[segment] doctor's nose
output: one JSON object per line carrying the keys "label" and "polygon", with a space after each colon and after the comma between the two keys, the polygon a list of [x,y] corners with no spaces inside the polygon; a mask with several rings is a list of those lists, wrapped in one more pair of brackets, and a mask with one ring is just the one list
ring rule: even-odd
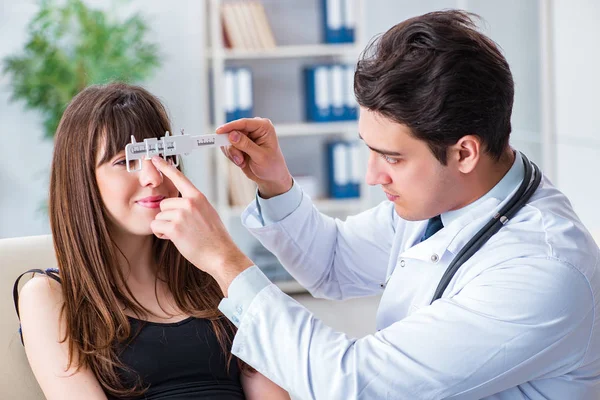
{"label": "doctor's nose", "polygon": [[375,152],[371,151],[368,158],[367,170],[365,179],[367,184],[372,186],[379,185],[385,185],[391,183],[392,179],[386,170],[386,168],[380,164],[385,161],[377,154]]}
{"label": "doctor's nose", "polygon": [[163,180],[162,173],[156,169],[151,160],[142,160],[142,167],[139,173],[139,181],[141,186],[147,186],[156,187],[162,184]]}

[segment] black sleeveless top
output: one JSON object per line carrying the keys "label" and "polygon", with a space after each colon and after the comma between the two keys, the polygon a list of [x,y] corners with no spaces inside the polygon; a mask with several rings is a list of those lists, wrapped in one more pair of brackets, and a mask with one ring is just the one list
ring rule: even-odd
{"label": "black sleeveless top", "polygon": [[[245,399],[240,380],[240,371],[237,358],[233,357],[228,370],[227,365],[227,355],[222,351],[210,321],[191,317],[176,323],[158,323],[143,321],[128,316],[131,324],[133,339],[130,343],[118,345],[121,362],[132,371],[122,371],[121,376],[126,386],[136,382],[137,377],[141,377],[144,387],[148,387],[144,395],[129,399],[166,400],[188,400],[195,399],[218,400],[236,400]],[[35,272],[44,273],[53,279],[60,281],[56,270],[36,270]],[[18,303],[17,287],[19,278],[15,284],[13,292],[16,307]],[[117,398],[106,393],[109,400],[116,400]]]}
{"label": "black sleeveless top", "polygon": [[[124,383],[133,383],[138,375],[145,385],[149,386],[144,395],[137,398],[151,400],[182,399],[238,400],[245,399],[240,382],[240,372],[236,358],[233,358],[227,371],[227,357],[222,351],[211,325],[210,321],[191,317],[176,323],[156,323],[139,320],[129,317],[133,335],[139,332],[132,342],[119,348],[121,361],[136,373],[122,372]],[[108,395],[109,400],[117,399]]]}

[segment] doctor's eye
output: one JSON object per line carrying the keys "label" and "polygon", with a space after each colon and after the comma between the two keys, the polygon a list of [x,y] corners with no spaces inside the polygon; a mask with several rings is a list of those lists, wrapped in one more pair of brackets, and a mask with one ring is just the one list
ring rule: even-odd
{"label": "doctor's eye", "polygon": [[390,164],[395,164],[399,162],[401,160],[394,158],[390,157],[384,154],[379,153],[382,158],[387,162]]}

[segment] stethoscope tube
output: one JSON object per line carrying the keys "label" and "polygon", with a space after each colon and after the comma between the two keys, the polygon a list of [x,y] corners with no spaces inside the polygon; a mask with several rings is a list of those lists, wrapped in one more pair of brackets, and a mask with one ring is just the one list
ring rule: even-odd
{"label": "stethoscope tube", "polygon": [[[541,172],[535,163],[529,161],[525,155],[521,153],[525,169],[524,174],[524,179],[515,193],[503,207],[494,216],[484,227],[479,230],[459,252],[449,265],[441,279],[432,298],[431,303],[441,298],[448,285],[460,267],[492,237],[503,226],[526,204],[537,189],[541,181],[542,177]],[[535,178],[531,184],[532,174]]]}

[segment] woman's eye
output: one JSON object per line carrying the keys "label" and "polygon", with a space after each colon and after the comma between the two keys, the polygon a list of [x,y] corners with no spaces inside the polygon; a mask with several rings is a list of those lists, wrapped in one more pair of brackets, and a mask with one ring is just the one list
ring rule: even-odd
{"label": "woman's eye", "polygon": [[387,162],[391,164],[395,164],[400,161],[399,160],[394,158],[392,158],[384,154],[380,154],[381,157]]}
{"label": "woman's eye", "polygon": [[[127,162],[127,160],[126,159],[122,159],[117,161],[112,165],[117,166],[125,167]],[[130,160],[129,162],[129,166],[131,170],[135,169],[136,165],[136,160]]]}

